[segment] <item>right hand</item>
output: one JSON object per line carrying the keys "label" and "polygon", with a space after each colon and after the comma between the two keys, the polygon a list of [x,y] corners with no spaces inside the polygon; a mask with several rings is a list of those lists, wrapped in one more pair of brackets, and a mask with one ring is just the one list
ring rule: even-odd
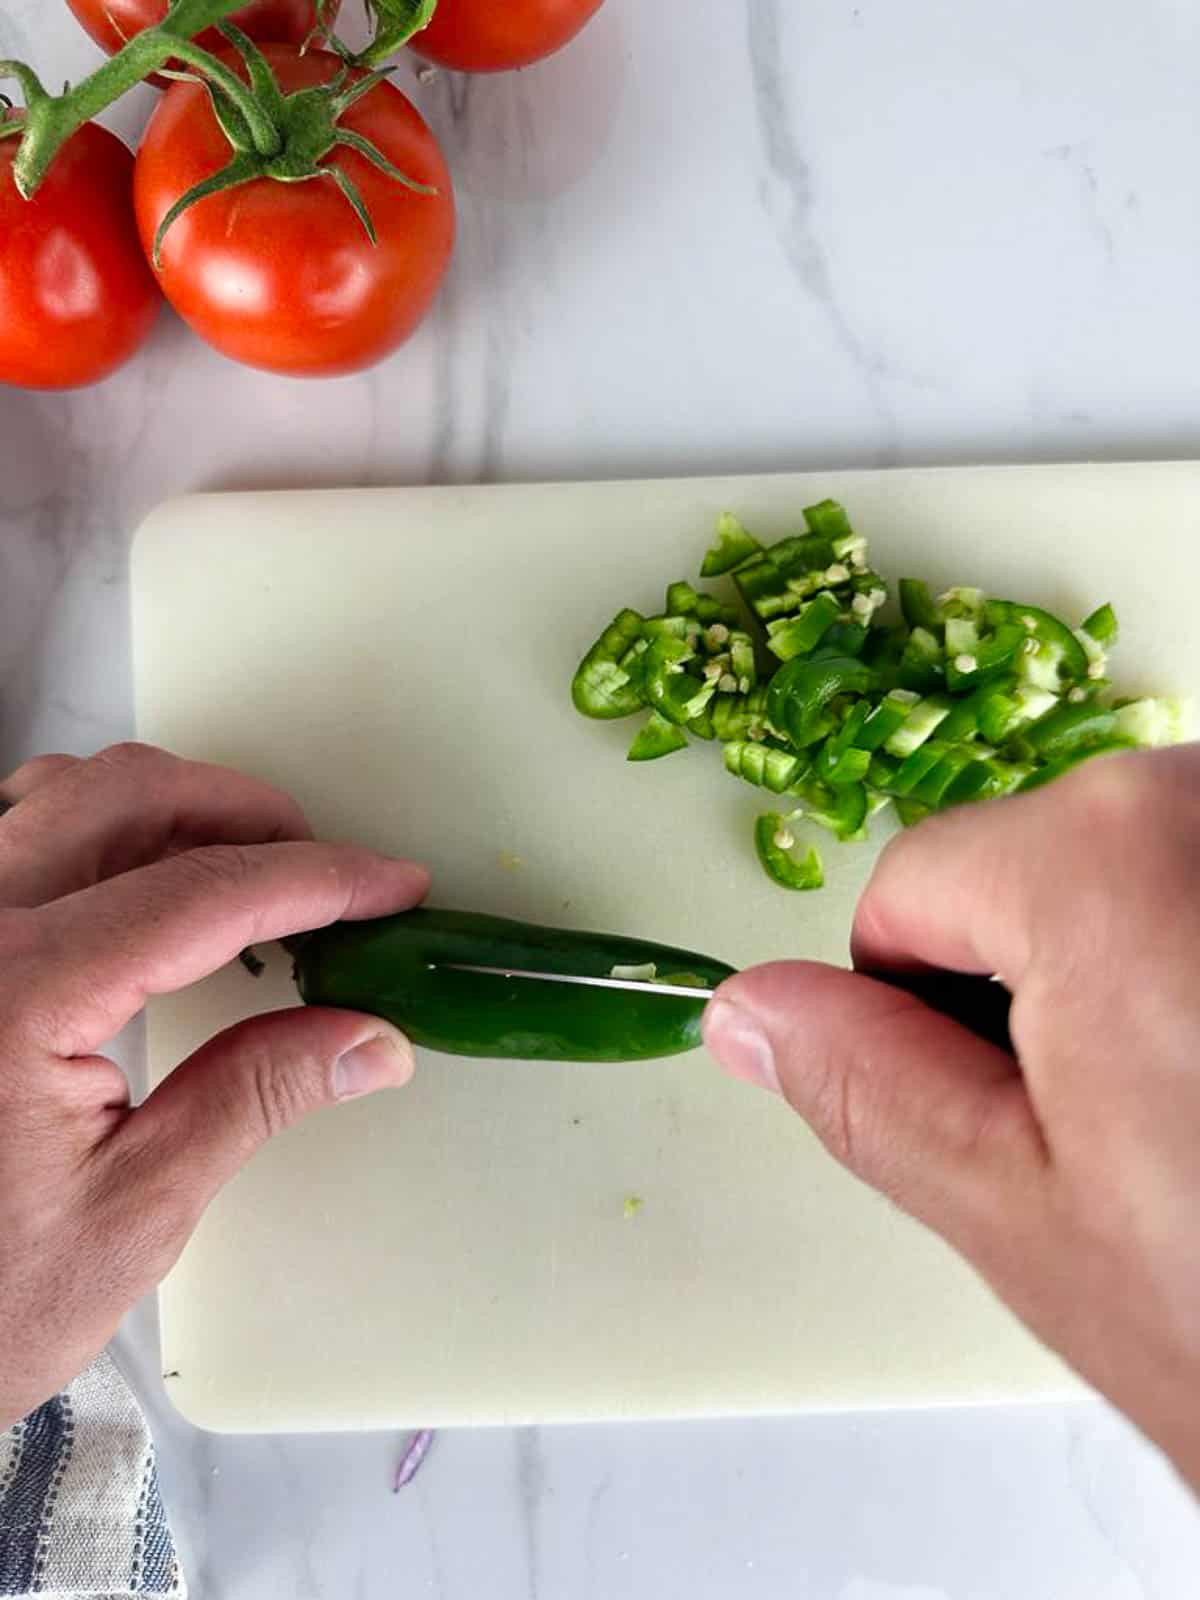
{"label": "right hand", "polygon": [[[1095,759],[1058,783],[1026,796],[957,809],[924,822],[889,845],[858,907],[853,938],[854,973],[812,963],[779,963],[745,972],[723,985],[704,1019],[707,1043],[728,1070],[781,1093],[848,1168],[957,1247],[1033,1330],[1142,1426],[1200,1491],[1200,746]],[[1010,1024],[1018,1061],[899,991],[864,974],[925,966],[1001,976],[1015,995]]]}

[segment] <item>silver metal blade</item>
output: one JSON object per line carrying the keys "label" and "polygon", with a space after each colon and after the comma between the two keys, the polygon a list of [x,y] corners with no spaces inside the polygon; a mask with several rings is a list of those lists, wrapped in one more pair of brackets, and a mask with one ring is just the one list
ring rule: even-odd
{"label": "silver metal blade", "polygon": [[716,991],[707,988],[570,974],[533,971],[457,963],[432,963],[434,970],[446,970],[535,981],[556,983],[664,996],[676,999],[710,1000]]}

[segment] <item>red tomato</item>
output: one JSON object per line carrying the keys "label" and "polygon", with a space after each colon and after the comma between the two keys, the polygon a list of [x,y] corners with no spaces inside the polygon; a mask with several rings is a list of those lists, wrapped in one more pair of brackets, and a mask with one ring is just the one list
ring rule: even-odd
{"label": "red tomato", "polygon": [[33,199],[23,200],[11,174],[18,141],[11,136],[0,143],[0,382],[30,388],[60,389],[86,385],[104,378],[130,358],[147,337],[161,301],[140,245],[131,204],[132,155],[119,139],[98,125],[86,124],[60,150]]}
{"label": "red tomato", "polygon": [[568,43],[598,10],[603,0],[498,0],[440,0],[432,22],[413,39],[412,48],[422,56],[445,67],[470,72],[490,72],[523,67],[552,54]]}
{"label": "red tomato", "polygon": [[[111,55],[136,34],[162,20],[166,13],[168,0],[67,0],[68,5],[89,35]],[[316,0],[252,0],[229,18],[254,39],[302,44],[316,26]],[[224,43],[222,36],[213,28],[200,35],[200,42],[207,48],[220,48]]]}
{"label": "red tomato", "polygon": [[[450,175],[433,135],[404,94],[383,82],[345,113],[340,125],[369,139],[407,176],[437,189],[436,196],[419,195],[384,174],[355,151],[338,148],[330,156],[356,184],[374,221],[379,243],[372,245],[356,215],[331,178],[285,183],[263,178],[202,200],[183,213],[164,237],[159,282],[170,303],[201,337],[237,361],[290,375],[323,375],[355,371],[376,363],[408,337],[429,309],[449,263],[455,236],[455,210]],[[230,161],[231,150],[202,87],[174,82],[151,118],[137,155],[134,204],[144,247],[149,257],[158,225],[178,198]],[[316,85],[336,75],[342,63],[329,53],[269,44],[263,49],[285,91]]]}

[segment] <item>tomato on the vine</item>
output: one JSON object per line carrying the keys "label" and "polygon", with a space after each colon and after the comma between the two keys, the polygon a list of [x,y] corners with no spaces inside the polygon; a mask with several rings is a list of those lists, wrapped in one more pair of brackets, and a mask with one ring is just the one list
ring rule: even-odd
{"label": "tomato on the vine", "polygon": [[553,54],[569,42],[597,12],[603,0],[460,0],[440,0],[431,23],[414,37],[411,48],[426,59],[451,69],[472,72],[491,72],[524,67]]}
{"label": "tomato on the vine", "polygon": [[[196,201],[170,226],[162,240],[159,285],[177,312],[204,340],[239,362],[290,375],[325,375],[359,370],[381,360],[410,334],[431,306],[449,262],[455,237],[455,209],[450,174],[431,131],[404,94],[383,81],[347,110],[338,125],[372,142],[406,176],[437,191],[419,194],[384,173],[357,151],[338,146],[321,164],[340,166],[361,194],[378,236],[373,245],[358,217],[331,177],[284,183],[264,176]],[[138,152],[134,188],[137,219],[147,257],[152,258],[156,232],[174,203],[229,163],[232,153],[204,87],[176,81],[151,116]],[[263,51],[285,93],[327,82],[339,73],[343,63],[327,52],[264,44]],[[245,77],[239,57],[223,57]]]}
{"label": "tomato on the vine", "polygon": [[19,140],[7,136],[0,144],[0,382],[28,388],[60,389],[87,385],[107,376],[132,356],[148,335],[162,301],[140,246],[130,198],[134,159],[121,140],[97,124],[81,126],[62,147],[32,200],[23,200],[16,187],[12,168]]}
{"label": "tomato on the vine", "polygon": [[[95,42],[110,54],[115,53],[133,36],[162,21],[167,11],[168,0],[67,0],[70,9]],[[303,44],[317,26],[317,0],[251,0],[229,18],[254,40]],[[224,41],[216,29],[209,29],[199,37],[205,48],[219,48]],[[340,0],[330,7],[330,22],[337,10]]]}

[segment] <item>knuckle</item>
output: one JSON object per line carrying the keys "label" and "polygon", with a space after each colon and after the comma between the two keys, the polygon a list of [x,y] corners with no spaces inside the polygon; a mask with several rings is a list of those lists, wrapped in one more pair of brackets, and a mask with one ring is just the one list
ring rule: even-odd
{"label": "knuckle", "polygon": [[258,871],[258,859],[252,847],[233,844],[222,844],[201,847],[185,852],[174,858],[171,864],[172,871],[203,893],[245,885]]}
{"label": "knuckle", "polygon": [[250,1048],[245,1061],[245,1070],[252,1093],[260,1130],[264,1138],[271,1138],[296,1123],[309,1108],[314,1098],[311,1075],[304,1070],[303,1063],[291,1061],[285,1063],[269,1048],[260,1046]]}
{"label": "knuckle", "polygon": [[1105,844],[1114,836],[1131,836],[1131,831],[1145,828],[1161,815],[1170,802],[1169,792],[1156,769],[1156,763],[1142,754],[1131,754],[1087,762],[1066,780],[1060,791],[1062,802],[1070,807],[1073,821],[1081,831],[1081,836]]}
{"label": "knuckle", "polygon": [[156,747],[134,740],[119,741],[104,749],[91,758],[93,765],[123,772],[131,770],[142,772],[174,762],[176,758]]}
{"label": "knuckle", "polygon": [[1156,896],[1188,913],[1194,906],[1195,839],[1200,828],[1200,776],[1191,760],[1178,765],[1171,759],[1182,751],[1131,752],[1087,763],[1062,783],[1063,811],[1056,816],[1056,832],[1072,868],[1073,917],[1087,933],[1076,940],[1082,947],[1095,950],[1102,932],[1127,948],[1131,921],[1140,922],[1139,909]]}
{"label": "knuckle", "polygon": [[860,1175],[858,1117],[852,1075],[843,1069],[835,1068],[828,1073],[818,1093],[816,1122],[823,1141],[833,1158],[850,1171]]}
{"label": "knuckle", "polygon": [[272,787],[267,790],[279,815],[272,836],[276,842],[312,839],[312,830],[302,806],[295,798],[283,790]]}
{"label": "knuckle", "polygon": [[[873,922],[878,925],[870,930],[885,934],[895,908],[897,894],[915,878],[919,878],[932,864],[953,849],[955,832],[963,826],[961,814],[978,808],[960,807],[957,816],[954,810],[930,816],[917,827],[909,827],[896,834],[884,844],[861,898],[856,915],[856,923]],[[978,814],[971,820],[978,826]]]}
{"label": "knuckle", "polygon": [[866,1176],[863,1166],[862,1100],[858,1065],[830,1052],[812,1076],[811,1102],[803,1108],[804,1114],[823,1144],[836,1161],[858,1176]]}
{"label": "knuckle", "polygon": [[18,794],[25,794],[47,782],[81,765],[80,758],[60,753],[48,753],[31,758],[16,768],[0,786],[5,790]]}

